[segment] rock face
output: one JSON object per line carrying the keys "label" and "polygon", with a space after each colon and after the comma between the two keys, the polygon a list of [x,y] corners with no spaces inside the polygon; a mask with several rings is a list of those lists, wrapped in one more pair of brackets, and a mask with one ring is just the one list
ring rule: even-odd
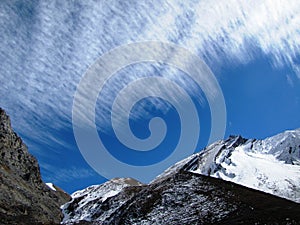
{"label": "rock face", "polygon": [[3,109],[0,108],[0,224],[59,224],[62,218],[62,214],[59,207],[64,203],[69,200],[70,196],[61,190],[53,191],[44,183],[41,178],[39,166],[36,159],[29,153],[26,146],[18,135],[12,130],[10,119]]}
{"label": "rock face", "polygon": [[[299,186],[296,186],[300,180],[299,171],[299,130],[284,133],[262,141],[245,139],[239,136],[232,136],[226,140],[216,142],[199,153],[193,155],[177,163],[168,169],[147,186],[139,183],[133,183],[126,185],[119,179],[109,181],[101,185],[93,186],[74,193],[72,201],[62,206],[65,216],[63,223],[68,224],[175,224],[233,225],[238,224],[280,224],[293,225],[300,224],[300,205],[297,200]],[[235,177],[239,177],[242,185],[236,184]],[[222,174],[226,177],[234,182],[225,181]],[[289,200],[275,196],[274,194],[293,200]],[[248,188],[246,185],[253,188],[259,189],[265,192]],[[281,176],[280,170],[284,171],[285,177]],[[256,181],[260,182],[261,186],[255,186]],[[282,182],[278,184],[274,185],[274,181]],[[263,180],[261,174],[265,175]],[[285,187],[286,183],[291,184]],[[234,171],[231,167],[236,167]]]}

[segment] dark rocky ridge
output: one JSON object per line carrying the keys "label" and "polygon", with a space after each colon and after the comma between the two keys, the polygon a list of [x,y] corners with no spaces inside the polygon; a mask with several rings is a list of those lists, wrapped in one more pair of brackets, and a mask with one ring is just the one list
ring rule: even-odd
{"label": "dark rocky ridge", "polygon": [[59,189],[56,191],[51,190],[42,180],[38,163],[36,159],[28,151],[26,146],[18,135],[12,130],[10,119],[3,109],[0,108],[0,192],[0,224],[59,224],[63,216],[59,206],[69,200],[69,195]]}
{"label": "dark rocky ridge", "polygon": [[154,183],[146,187],[142,188],[140,192],[124,204],[116,214],[103,224],[139,224],[143,223],[156,224],[201,224],[210,225],[257,224],[300,224],[300,205],[261,192],[252,190],[239,185],[213,178],[182,171],[158,183]]}

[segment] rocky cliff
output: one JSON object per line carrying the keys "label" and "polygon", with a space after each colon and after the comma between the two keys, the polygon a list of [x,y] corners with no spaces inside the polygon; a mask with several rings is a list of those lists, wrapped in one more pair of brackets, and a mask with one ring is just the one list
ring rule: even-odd
{"label": "rocky cliff", "polygon": [[20,137],[12,130],[10,119],[3,109],[0,108],[0,224],[7,224],[11,225],[16,224],[59,224],[62,218],[62,214],[59,206],[69,200],[69,195],[59,189],[56,191],[51,190],[42,180],[38,163],[36,159],[29,153],[27,148]]}

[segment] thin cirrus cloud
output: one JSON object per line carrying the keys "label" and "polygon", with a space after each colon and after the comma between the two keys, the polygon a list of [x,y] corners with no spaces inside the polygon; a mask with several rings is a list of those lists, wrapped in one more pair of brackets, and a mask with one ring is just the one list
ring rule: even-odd
{"label": "thin cirrus cloud", "polygon": [[[96,3],[89,1],[75,2],[77,3],[53,1],[49,3],[45,1],[34,1],[29,4],[12,1],[5,1],[0,4],[0,74],[1,80],[0,97],[0,105],[8,111],[18,132],[28,135],[34,136],[36,140],[48,141],[50,145],[53,140],[60,145],[64,145],[55,132],[70,126],[72,113],[72,102],[76,87],[88,67],[102,54],[117,46],[137,41],[154,40],[176,43],[197,54],[209,64],[216,68],[221,67],[223,63],[249,63],[254,57],[253,49],[257,49],[270,57],[276,69],[286,64],[294,70],[294,77],[288,75],[288,82],[292,85],[295,78],[300,78],[299,65],[296,61],[300,47],[300,5],[298,0],[292,0],[287,3],[281,0],[249,1],[234,0],[222,1],[213,0],[201,1],[166,1],[162,2],[157,0],[147,1],[115,1]],[[132,70],[132,77],[126,78],[121,77],[118,81],[120,86],[137,77]],[[176,71],[170,71],[163,75],[170,78],[176,77]],[[107,98],[103,104],[104,108],[109,106],[113,99]],[[181,82],[187,86],[191,83],[183,78]],[[111,92],[119,91],[119,87],[112,87]],[[101,121],[105,124],[105,118],[99,117]],[[51,134],[45,130],[52,130]]]}
{"label": "thin cirrus cloud", "polygon": [[[241,63],[246,63],[252,59],[251,48],[256,47],[266,54],[272,57],[274,66],[279,67],[287,63],[297,67],[294,61],[299,51],[300,39],[300,5],[298,1],[289,1],[289,3],[279,0],[252,1],[230,0],[225,2],[221,2],[217,1],[192,1],[183,5],[175,3],[165,3],[169,6],[164,14],[160,16],[159,21],[162,21],[160,25],[154,24],[144,32],[150,37],[155,36],[156,38],[163,37],[167,40],[174,40],[194,51],[205,54],[201,56],[207,57],[215,63],[224,61],[224,56],[229,60],[235,61]],[[181,29],[187,24],[188,30]],[[294,71],[296,72],[299,77],[299,71]]]}
{"label": "thin cirrus cloud", "polygon": [[66,183],[71,181],[75,179],[84,179],[93,177],[98,175],[91,169],[90,169],[79,167],[61,168],[54,167],[51,165],[45,163],[44,165],[43,163],[43,169],[45,170],[44,179],[56,183],[62,182],[62,181]]}

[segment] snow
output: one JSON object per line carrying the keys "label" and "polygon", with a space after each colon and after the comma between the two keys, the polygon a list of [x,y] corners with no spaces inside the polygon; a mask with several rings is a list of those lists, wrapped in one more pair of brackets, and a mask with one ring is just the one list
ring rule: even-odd
{"label": "snow", "polygon": [[[99,185],[94,185],[90,186],[85,189],[81,190],[75,192],[71,195],[72,199],[71,201],[61,206],[62,211],[64,215],[64,219],[63,219],[62,223],[65,224],[77,222],[81,220],[90,221],[92,220],[92,216],[97,212],[97,208],[101,202],[105,202],[109,198],[114,196],[120,193],[125,187],[132,186],[138,186],[142,184],[135,180],[130,178],[115,178],[103,184]],[[74,214],[71,215],[68,209],[70,204],[75,204]],[[78,203],[74,203],[78,200]],[[97,202],[97,204],[94,203]]]}
{"label": "snow", "polygon": [[252,147],[255,149],[261,149],[264,153],[273,154],[280,160],[290,164],[296,164],[300,165],[300,129],[288,131],[285,132],[266,139],[263,141],[259,141]]}
{"label": "snow", "polygon": [[282,197],[296,202],[300,202],[300,129],[296,130],[288,131],[263,140],[249,140],[244,143],[234,147],[230,140],[226,142],[220,142],[207,148],[204,152],[198,154],[200,164],[195,168],[189,171],[211,176],[236,183],[244,186],[262,191]]}
{"label": "snow", "polygon": [[[232,153],[230,159],[232,163],[228,164],[224,162],[220,165],[225,169],[227,174],[222,173],[222,171],[217,172],[212,176],[216,177],[220,177],[222,179],[234,182],[245,186],[263,191],[269,193],[278,195],[295,201],[300,202],[300,192],[288,191],[291,189],[291,185],[298,187],[300,187],[300,166],[290,165],[278,160],[274,155],[267,154],[261,153],[248,152],[248,150],[245,146],[241,146],[236,148]],[[227,173],[228,174],[235,174],[235,177],[228,177]],[[235,165],[231,164],[234,163]]]}
{"label": "snow", "polygon": [[56,191],[56,189],[53,184],[54,183],[46,183],[47,186],[54,191]]}

